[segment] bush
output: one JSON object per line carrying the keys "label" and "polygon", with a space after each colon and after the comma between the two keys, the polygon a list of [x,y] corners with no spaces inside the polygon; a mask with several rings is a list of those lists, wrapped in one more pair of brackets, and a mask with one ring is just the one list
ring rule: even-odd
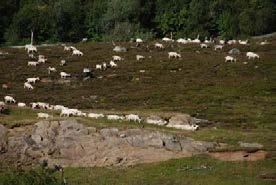
{"label": "bush", "polygon": [[12,170],[7,173],[6,173],[4,177],[0,179],[0,185],[59,185],[63,184],[59,182],[58,181],[54,176],[54,174],[56,170],[50,169],[47,167],[48,166],[44,164],[39,167],[35,169],[27,170],[21,170],[23,169],[16,170]]}

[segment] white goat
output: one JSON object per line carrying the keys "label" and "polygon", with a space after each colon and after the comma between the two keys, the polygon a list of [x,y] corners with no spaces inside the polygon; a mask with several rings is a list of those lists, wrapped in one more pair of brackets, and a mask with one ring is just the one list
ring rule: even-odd
{"label": "white goat", "polygon": [[270,43],[266,40],[264,41],[263,41],[259,44],[263,46],[264,45],[266,45]]}
{"label": "white goat", "polygon": [[65,72],[60,72],[61,79],[62,78],[72,77],[70,76],[72,75]]}
{"label": "white goat", "polygon": [[51,117],[53,116],[48,115],[50,114],[44,113],[37,113],[37,117],[40,118],[47,119]]}
{"label": "white goat", "polygon": [[45,58],[39,58],[38,61],[38,63],[46,63],[47,61],[47,59]]}
{"label": "white goat", "polygon": [[225,62],[235,62],[236,60],[234,57],[230,56],[226,56],[225,58]]}
{"label": "white goat", "polygon": [[219,42],[222,46],[223,45],[225,44],[225,40],[219,40]]}
{"label": "white goat", "polygon": [[25,80],[29,83],[34,83],[34,84],[41,79],[38,77],[34,78],[28,78]]}
{"label": "white goat", "polygon": [[214,48],[214,50],[218,50],[218,49],[222,50],[224,46],[222,45],[215,45]]}
{"label": "white goat", "polygon": [[112,115],[107,115],[107,119],[110,120],[123,120],[126,118],[124,116]]}
{"label": "white goat", "polygon": [[128,114],[130,115],[126,115],[125,118],[127,121],[133,121],[141,123],[139,122],[141,122],[141,118],[137,115],[133,114]]}
{"label": "white goat", "polygon": [[11,96],[5,96],[4,99],[5,103],[16,103],[16,100]]}
{"label": "white goat", "polygon": [[181,54],[179,54],[176,52],[170,52],[169,51],[168,56],[169,59],[174,58],[181,58]]}
{"label": "white goat", "polygon": [[52,67],[49,66],[47,69],[48,70],[48,74],[50,74],[52,72],[57,72],[56,68]]}
{"label": "white goat", "polygon": [[174,42],[174,40],[170,38],[165,37],[161,39],[163,40],[161,41],[168,42]]}
{"label": "white goat", "polygon": [[106,70],[107,68],[107,63],[105,62],[103,62],[102,65],[103,70]]}
{"label": "white goat", "polygon": [[65,60],[61,60],[60,62],[60,66],[62,66],[66,65],[66,61]]}
{"label": "white goat", "polygon": [[232,45],[237,43],[237,41],[235,40],[230,40],[226,43],[229,45]]}
{"label": "white goat", "polygon": [[112,59],[110,62],[110,66],[113,67],[117,67],[118,66]]}
{"label": "white goat", "polygon": [[204,48],[208,48],[208,45],[204,43],[203,43],[199,45],[201,46],[199,47]]}
{"label": "white goat", "polygon": [[181,38],[177,40],[178,43],[183,44],[188,44],[190,42],[188,40]]}
{"label": "white goat", "polygon": [[88,116],[89,118],[93,118],[98,119],[98,118],[102,118],[105,116],[103,114],[91,113],[89,113]]}
{"label": "white goat", "polygon": [[71,51],[71,48],[68,46],[64,46],[64,51]]}
{"label": "white goat", "polygon": [[139,61],[145,59],[145,57],[141,55],[136,55],[136,60]]}
{"label": "white goat", "polygon": [[25,103],[21,103],[21,102],[16,105],[19,107],[26,107],[26,104]]}
{"label": "white goat", "polygon": [[170,127],[178,129],[186,130],[190,131],[194,131],[198,129],[200,127],[197,125],[167,125],[167,127]]}
{"label": "white goat", "polygon": [[124,60],[122,57],[118,56],[112,56],[113,61],[120,61]]}
{"label": "white goat", "polygon": [[246,55],[248,58],[249,59],[253,58],[252,59],[258,58],[259,60],[260,58],[261,57],[257,54],[253,52],[247,52]]}
{"label": "white goat", "polygon": [[141,38],[137,38],[136,41],[136,43],[143,43],[143,40]]}
{"label": "white goat", "polygon": [[26,82],[24,84],[24,89],[33,90],[34,88],[30,83]]}
{"label": "white goat", "polygon": [[238,41],[240,45],[247,45],[248,44],[248,40],[243,41],[241,40]]}
{"label": "white goat", "polygon": [[35,66],[39,65],[39,62],[29,61],[28,64],[28,66]]}
{"label": "white goat", "polygon": [[96,64],[96,69],[101,70],[102,70],[102,65],[100,64]]}
{"label": "white goat", "polygon": [[28,47],[27,51],[29,52],[27,53],[36,52],[37,52],[37,48],[35,46],[31,45],[32,46]]}
{"label": "white goat", "polygon": [[164,48],[163,44],[159,43],[155,43],[154,47],[155,45],[155,48],[161,49],[165,49]]}
{"label": "white goat", "polygon": [[81,51],[77,50],[73,50],[73,51],[72,55],[75,56],[83,56],[84,55]]}

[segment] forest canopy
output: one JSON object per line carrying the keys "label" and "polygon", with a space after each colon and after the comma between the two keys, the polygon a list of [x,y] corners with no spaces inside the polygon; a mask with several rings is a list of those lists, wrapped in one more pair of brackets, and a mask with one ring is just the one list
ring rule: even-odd
{"label": "forest canopy", "polygon": [[215,37],[219,36],[226,39],[266,34],[276,31],[276,0],[270,0],[180,0],[75,0],[6,0],[0,2],[0,44],[6,43],[10,44],[23,43],[29,42],[30,33],[32,29],[35,34],[35,40],[38,42],[55,42],[60,41],[65,42],[69,41],[72,42],[79,41],[85,37],[95,41],[108,40],[123,40],[135,37],[140,37],[146,39],[168,36],[172,33],[176,37],[196,37],[198,34],[202,37]]}

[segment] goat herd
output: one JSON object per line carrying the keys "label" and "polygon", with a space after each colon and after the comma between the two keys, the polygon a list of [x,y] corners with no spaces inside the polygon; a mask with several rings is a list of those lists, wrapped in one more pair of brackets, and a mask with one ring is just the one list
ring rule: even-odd
{"label": "goat herd", "polygon": [[[60,116],[80,116],[94,118],[96,119],[105,117],[109,120],[123,120],[140,122],[141,118],[135,114],[131,114],[122,116],[118,115],[107,115],[95,113],[85,113],[77,109],[73,109],[66,107],[62,105],[51,105],[47,103],[39,102],[30,103],[31,108],[36,109],[47,109],[51,110],[60,111]],[[179,44],[187,44],[191,43],[195,44],[199,44],[200,48],[204,49],[213,46],[215,50],[222,50],[225,45],[233,45],[237,44],[244,45],[249,45],[248,40],[244,41],[240,40],[231,40],[227,41],[223,40],[218,40],[217,43],[212,39],[208,40],[206,39],[202,42],[199,38],[193,39],[185,39],[181,38],[176,41]],[[31,67],[35,67],[38,65],[45,64],[47,60],[46,56],[42,55],[38,55],[37,47],[36,47],[31,44],[25,46],[25,50],[27,51],[29,58],[34,60],[28,62],[27,65]],[[95,70],[104,70],[108,68],[115,68],[118,66],[116,62],[123,61],[124,58],[117,56],[112,56],[112,60],[108,63],[104,62],[100,64],[96,64]],[[24,83],[24,88],[28,90],[33,90],[35,84],[41,79],[38,77],[33,77],[25,79],[27,80]],[[72,46],[61,45],[64,47],[64,52],[72,52],[72,56],[78,56],[80,57],[84,55],[84,53]],[[4,96],[4,102],[0,102],[0,107],[7,103],[11,103],[15,104],[16,100],[11,96]],[[183,57],[180,55],[182,54],[172,51],[167,53],[169,59],[179,58]],[[247,52],[246,55],[248,59],[260,59],[259,55],[253,52]],[[161,50],[166,49],[162,43],[157,42],[154,44],[154,48]],[[225,57],[225,62],[235,62],[237,59],[233,56],[229,55]],[[47,119],[51,117],[48,113],[43,113],[41,112],[37,114],[38,118],[43,118]],[[59,74],[62,79],[71,77],[71,74],[61,71]],[[47,69],[48,74],[54,73],[58,72],[56,68],[49,66]],[[135,41],[137,48],[144,43],[143,39],[137,38]],[[179,129],[191,130],[195,130],[199,127],[196,125],[192,125],[189,127],[181,128]],[[170,43],[175,42],[173,39],[164,37],[161,42]],[[145,56],[140,55],[136,55],[136,61],[144,60]],[[21,102],[17,103],[17,107],[27,107],[26,103]],[[66,61],[61,59],[60,63],[60,67],[66,65]],[[261,45],[270,44],[266,41],[259,43]]]}

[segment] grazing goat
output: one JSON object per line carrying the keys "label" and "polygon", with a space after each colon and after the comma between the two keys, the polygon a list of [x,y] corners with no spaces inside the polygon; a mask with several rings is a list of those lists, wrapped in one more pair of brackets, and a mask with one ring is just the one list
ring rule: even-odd
{"label": "grazing goat", "polygon": [[73,51],[72,55],[75,56],[83,56],[84,55],[81,51],[77,50],[73,50]]}
{"label": "grazing goat", "polygon": [[124,59],[122,57],[118,56],[112,56],[113,61],[123,61]]}
{"label": "grazing goat", "polygon": [[49,66],[47,69],[48,70],[48,74],[50,74],[52,72],[57,72],[56,68],[52,67]]}
{"label": "grazing goat", "polygon": [[225,40],[219,40],[219,42],[222,46],[223,45],[225,44]]}
{"label": "grazing goat", "polygon": [[21,102],[16,105],[19,107],[26,107],[26,104],[25,103],[21,103]]}
{"label": "grazing goat", "polygon": [[35,66],[39,65],[39,62],[29,61],[28,64],[28,66]]}
{"label": "grazing goat", "polygon": [[237,41],[235,40],[230,40],[226,43],[229,45],[232,45],[237,43]]}
{"label": "grazing goat", "polygon": [[169,59],[174,58],[181,58],[181,55],[176,52],[170,52],[169,51],[168,56]]}
{"label": "grazing goat", "polygon": [[28,57],[32,59],[36,59],[35,55],[32,53],[27,55],[29,56]]}
{"label": "grazing goat", "polygon": [[65,60],[61,60],[60,65],[61,66],[65,66],[66,65],[66,61]]}
{"label": "grazing goat", "polygon": [[190,42],[188,40],[181,38],[177,40],[178,43],[183,44],[188,44]]}
{"label": "grazing goat", "polygon": [[60,72],[61,79],[62,78],[72,77],[70,76],[72,75],[65,72]]}
{"label": "grazing goat", "polygon": [[28,78],[25,80],[29,83],[34,83],[34,84],[41,79],[38,77],[34,78]]}
{"label": "grazing goat", "polygon": [[47,59],[45,58],[39,58],[38,61],[38,63],[46,63],[47,61]]}
{"label": "grazing goat", "polygon": [[37,52],[37,48],[34,46],[30,46],[29,48],[28,46],[28,50],[27,48],[28,53]]}
{"label": "grazing goat", "polygon": [[165,37],[161,39],[163,40],[161,41],[168,42],[174,42],[174,40],[166,37]]}
{"label": "grazing goat", "polygon": [[44,113],[37,113],[37,117],[40,118],[47,119],[51,117],[53,116],[48,115],[50,114]]}
{"label": "grazing goat", "polygon": [[201,46],[199,47],[204,48],[208,48],[208,45],[203,43],[199,45]]}
{"label": "grazing goat", "polygon": [[113,67],[117,67],[118,66],[115,62],[111,60],[110,62],[110,66]]}
{"label": "grazing goat", "polygon": [[225,62],[235,62],[236,60],[234,57],[230,56],[226,56],[225,58]]}
{"label": "grazing goat", "polygon": [[224,46],[222,45],[215,45],[214,48],[214,50],[218,50],[218,49],[222,50]]}
{"label": "grazing goat", "polygon": [[107,68],[107,63],[105,62],[103,62],[102,65],[103,70],[106,70]]}
{"label": "grazing goat", "polygon": [[103,114],[91,113],[89,113],[88,116],[89,118],[93,118],[98,119],[98,118],[102,118],[105,116]]}
{"label": "grazing goat", "polygon": [[139,44],[143,43],[143,40],[141,38],[137,38],[136,41],[137,44]]}
{"label": "grazing goat", "polygon": [[266,40],[262,42],[259,44],[263,46],[264,45],[266,45],[270,43]]}
{"label": "grazing goat", "polygon": [[34,88],[30,83],[26,82],[24,84],[24,89],[33,90]]}
{"label": "grazing goat", "polygon": [[139,122],[141,122],[141,118],[137,115],[133,114],[128,114],[130,115],[126,115],[125,118],[127,121],[133,121],[141,123]]}
{"label": "grazing goat", "polygon": [[136,55],[136,60],[139,61],[145,59],[145,57],[141,55]]}
{"label": "grazing goat", "polygon": [[200,127],[197,125],[167,125],[167,127],[170,127],[178,129],[186,130],[190,131],[194,131],[198,129]]}
{"label": "grazing goat", "polygon": [[154,46],[156,47],[154,48],[160,49],[164,49],[164,48],[163,44],[157,43],[156,42]]}
{"label": "grazing goat", "polygon": [[96,64],[96,69],[101,70],[102,70],[102,65],[100,64]]}
{"label": "grazing goat", "polygon": [[257,54],[253,52],[247,52],[246,55],[248,58],[249,59],[253,58],[252,59],[254,60],[256,58],[260,59],[260,56]]}
{"label": "grazing goat", "polygon": [[244,41],[240,40],[238,41],[240,45],[247,45],[248,44],[248,40]]}
{"label": "grazing goat", "polygon": [[124,116],[112,115],[107,115],[107,119],[110,120],[123,120],[126,118]]}
{"label": "grazing goat", "polygon": [[64,46],[64,51],[71,51],[71,48],[68,46]]}
{"label": "grazing goat", "polygon": [[5,96],[4,99],[5,103],[16,103],[16,100],[11,96]]}

